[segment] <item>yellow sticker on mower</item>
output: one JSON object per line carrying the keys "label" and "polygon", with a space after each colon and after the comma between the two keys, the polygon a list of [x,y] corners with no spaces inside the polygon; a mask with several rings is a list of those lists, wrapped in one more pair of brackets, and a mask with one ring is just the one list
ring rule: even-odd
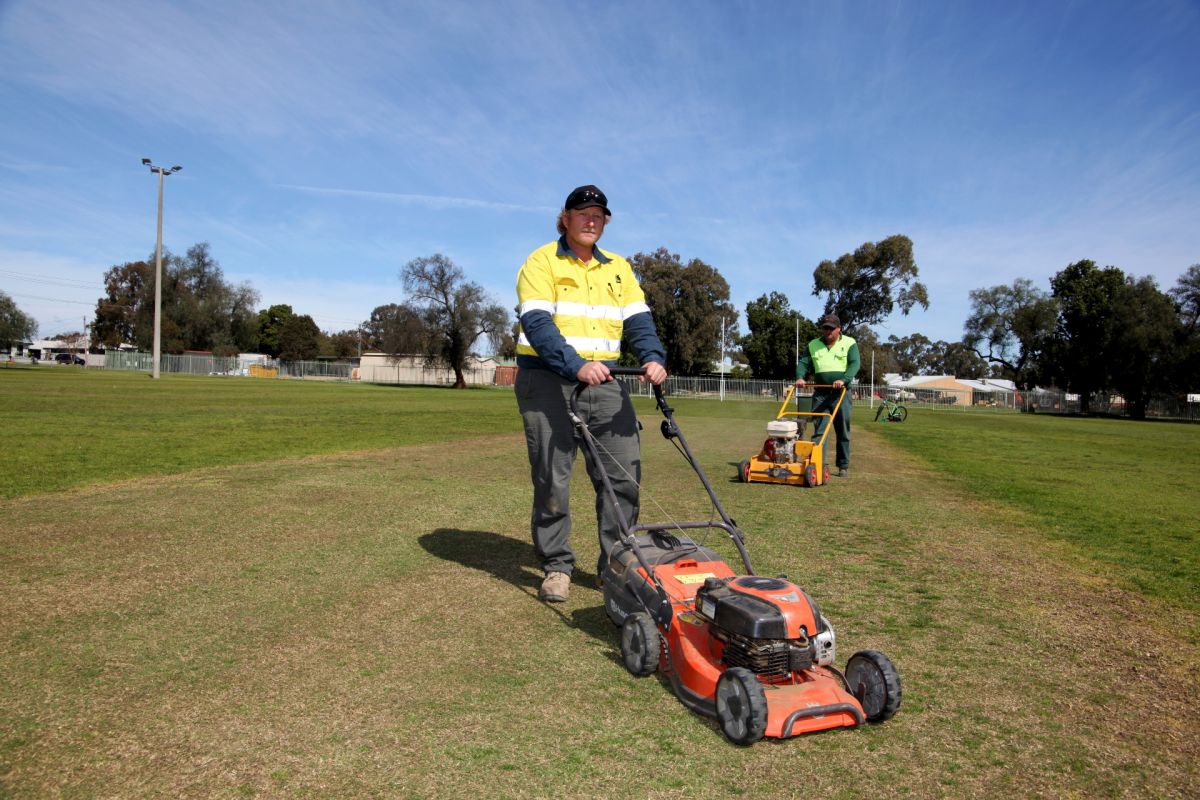
{"label": "yellow sticker on mower", "polygon": [[715,577],[714,573],[710,572],[705,573],[687,574],[677,574],[674,576],[680,583],[685,585],[700,584],[704,582],[707,578]]}

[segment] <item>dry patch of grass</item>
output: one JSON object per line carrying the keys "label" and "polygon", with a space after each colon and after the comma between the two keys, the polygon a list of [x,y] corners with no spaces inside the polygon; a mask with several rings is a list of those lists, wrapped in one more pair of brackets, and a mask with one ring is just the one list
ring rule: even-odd
{"label": "dry patch of grass", "polygon": [[[1121,591],[1032,534],[1020,511],[976,502],[870,434],[858,432],[853,478],[815,490],[734,483],[734,464],[759,444],[760,421],[680,420],[731,513],[745,528],[758,572],[784,572],[811,590],[839,632],[840,663],[857,649],[882,649],[897,662],[906,689],[902,711],[885,725],[741,748],[730,747],[711,724],[683,709],[660,679],[634,679],[620,666],[617,639],[590,579],[596,553],[590,488],[580,468],[573,495],[580,574],[568,604],[550,607],[535,601],[539,576],[527,537],[529,492],[521,436],[213,469],[50,496],[2,502],[0,633],[0,794],[25,797],[452,797],[486,793],[496,797],[730,797],[1195,796],[1198,790],[1195,650],[1162,620],[1164,609]],[[706,519],[711,515],[699,485],[647,418],[644,519]]]}

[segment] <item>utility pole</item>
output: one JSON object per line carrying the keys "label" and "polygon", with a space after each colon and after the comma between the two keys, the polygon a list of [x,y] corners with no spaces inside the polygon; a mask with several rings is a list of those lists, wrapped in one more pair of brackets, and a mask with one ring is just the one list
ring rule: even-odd
{"label": "utility pole", "polygon": [[725,398],[725,366],[724,362],[725,356],[725,328],[726,322],[724,317],[721,317],[720,326],[721,324],[720,360],[718,365],[720,373],[720,385],[719,398],[722,403]]}
{"label": "utility pole", "polygon": [[174,174],[183,168],[178,165],[169,168],[159,167],[152,164],[150,158],[143,158],[142,163],[148,167],[154,173],[158,174],[157,228],[156,247],[155,307],[154,312],[152,378],[157,380],[160,376],[161,344],[161,296],[162,274],[161,255],[162,243],[163,199],[163,185],[165,175]]}
{"label": "utility pole", "polygon": [[799,315],[797,312],[795,320],[795,365],[798,369],[799,363],[800,344],[799,327]]}

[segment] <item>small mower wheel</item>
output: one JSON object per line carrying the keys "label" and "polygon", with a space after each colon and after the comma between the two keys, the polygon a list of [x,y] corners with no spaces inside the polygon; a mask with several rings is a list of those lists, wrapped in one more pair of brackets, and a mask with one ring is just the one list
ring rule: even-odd
{"label": "small mower wheel", "polygon": [[818,474],[816,466],[813,464],[809,464],[805,469],[804,475],[805,485],[809,487],[815,487],[818,483]]}
{"label": "small mower wheel", "polygon": [[902,692],[898,671],[888,657],[881,652],[869,650],[856,653],[848,661],[845,673],[848,688],[861,704],[867,721],[872,723],[885,721],[895,714],[901,704]]}
{"label": "small mower wheel", "polygon": [[717,682],[715,699],[718,720],[726,737],[735,744],[745,746],[751,745],[763,736],[767,722],[767,702],[763,686],[749,669],[734,667],[723,673]]}
{"label": "small mower wheel", "polygon": [[629,615],[623,623],[621,633],[621,651],[624,664],[630,673],[638,677],[644,677],[654,673],[657,669],[660,658],[660,641],[657,627],[646,612],[636,612]]}
{"label": "small mower wheel", "polygon": [[905,406],[898,406],[892,416],[892,420],[898,422],[903,422],[907,418],[908,412]]}
{"label": "small mower wheel", "polygon": [[750,482],[750,464],[749,460],[744,460],[739,464],[738,471],[738,476],[741,482]]}

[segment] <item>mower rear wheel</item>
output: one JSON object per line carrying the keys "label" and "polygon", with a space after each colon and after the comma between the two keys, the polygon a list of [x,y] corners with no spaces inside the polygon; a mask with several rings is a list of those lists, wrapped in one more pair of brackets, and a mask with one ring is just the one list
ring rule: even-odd
{"label": "mower rear wheel", "polygon": [[627,616],[622,626],[621,637],[621,651],[624,664],[630,673],[638,677],[644,677],[656,672],[660,658],[661,646],[657,626],[646,612],[635,612]]}
{"label": "mower rear wheel", "polygon": [[845,672],[845,677],[850,691],[859,701],[868,722],[881,722],[891,718],[901,705],[902,691],[898,671],[888,657],[881,652],[869,650],[856,653],[849,659]]}
{"label": "mower rear wheel", "polygon": [[763,686],[751,670],[734,666],[722,674],[717,683],[715,700],[718,720],[726,737],[735,744],[745,746],[751,745],[763,736],[767,723],[767,702]]}
{"label": "mower rear wheel", "polygon": [[749,460],[744,460],[739,464],[738,475],[742,483],[743,482],[750,482],[750,464]]}

